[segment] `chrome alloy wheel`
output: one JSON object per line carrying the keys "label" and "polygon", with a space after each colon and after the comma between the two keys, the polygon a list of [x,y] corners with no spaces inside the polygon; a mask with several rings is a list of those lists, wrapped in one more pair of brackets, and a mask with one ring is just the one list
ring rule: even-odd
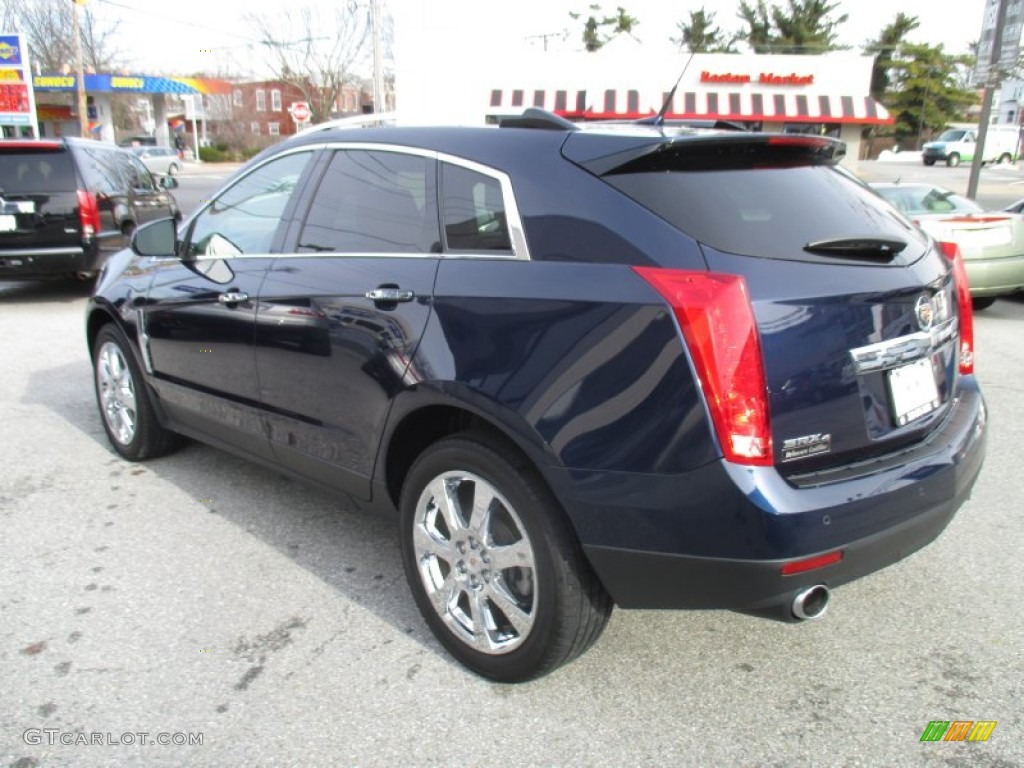
{"label": "chrome alloy wheel", "polygon": [[431,604],[453,635],[477,651],[491,655],[507,653],[521,645],[530,634],[537,612],[537,582],[534,552],[524,526],[513,508],[497,489],[481,477],[468,472],[450,471],[435,477],[425,488],[417,502],[413,535],[413,545],[419,574]]}
{"label": "chrome alloy wheel", "polygon": [[131,372],[120,347],[116,344],[108,341],[101,346],[97,356],[95,377],[103,415],[111,435],[122,445],[129,445],[136,435],[138,414],[135,387]]}

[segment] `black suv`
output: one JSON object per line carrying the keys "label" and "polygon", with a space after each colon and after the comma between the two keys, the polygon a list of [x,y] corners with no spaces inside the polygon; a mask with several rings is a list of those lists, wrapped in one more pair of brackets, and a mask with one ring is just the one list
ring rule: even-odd
{"label": "black suv", "polygon": [[177,187],[177,180],[159,176],[159,183],[140,160],[125,150],[95,141],[69,138],[58,141],[42,140],[0,140],[0,279],[51,277],[93,278],[111,253],[124,248],[136,226],[165,217],[180,219],[179,207],[168,189]]}
{"label": "black suv", "polygon": [[428,624],[445,647],[471,669],[511,682],[543,674],[585,650],[600,635],[614,604],[628,608],[726,608],[794,621],[821,617],[834,588],[899,560],[937,537],[969,494],[985,456],[986,410],[974,372],[971,301],[959,251],[931,238],[837,164],[844,145],[823,137],[756,133],[581,130],[552,116],[533,114],[511,127],[326,129],[295,136],[258,156],[179,229],[170,220],[139,228],[132,245],[109,263],[87,310],[87,332],[102,423],[116,452],[138,461],[169,452],[185,434],[343,494],[368,508],[398,511],[406,579]]}

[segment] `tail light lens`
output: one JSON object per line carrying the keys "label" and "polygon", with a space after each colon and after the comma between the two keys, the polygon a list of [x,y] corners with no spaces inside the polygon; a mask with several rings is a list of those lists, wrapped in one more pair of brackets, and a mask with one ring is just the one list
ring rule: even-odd
{"label": "tail light lens", "polygon": [[961,374],[972,374],[974,370],[974,352],[973,309],[967,276],[962,255],[958,245],[952,242],[939,242],[939,246],[944,254],[952,263],[959,310],[959,329],[960,333],[959,354],[959,370]]}
{"label": "tail light lens", "polygon": [[766,380],[759,336],[745,281],[742,276],[717,273],[634,267],[634,271],[655,288],[673,309],[694,362],[725,457],[732,462],[755,465],[769,465],[773,462]]}
{"label": "tail light lens", "polygon": [[100,229],[100,215],[97,200],[94,194],[88,191],[79,189],[77,193],[80,220],[83,238],[90,238],[96,234]]}

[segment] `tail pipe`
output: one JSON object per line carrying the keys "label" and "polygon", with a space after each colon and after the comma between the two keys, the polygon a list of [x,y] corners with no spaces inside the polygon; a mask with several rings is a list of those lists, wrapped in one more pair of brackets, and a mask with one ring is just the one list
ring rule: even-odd
{"label": "tail pipe", "polygon": [[830,591],[825,585],[816,585],[805,589],[798,593],[793,600],[791,607],[792,614],[794,618],[801,621],[821,618],[825,614],[830,598]]}

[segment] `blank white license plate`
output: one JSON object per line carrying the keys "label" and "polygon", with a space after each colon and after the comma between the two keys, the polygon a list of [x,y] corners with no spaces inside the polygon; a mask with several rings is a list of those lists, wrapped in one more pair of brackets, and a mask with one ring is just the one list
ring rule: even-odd
{"label": "blank white license plate", "polygon": [[8,232],[15,231],[17,228],[16,216],[12,215],[0,215],[0,232]]}
{"label": "blank white license plate", "polygon": [[1012,233],[1009,226],[999,226],[986,229],[962,230],[956,233],[955,238],[958,242],[968,246],[975,246],[986,247],[1008,245],[1012,243]]}
{"label": "blank white license plate", "polygon": [[892,405],[896,422],[900,427],[936,409],[940,403],[932,362],[929,357],[888,371],[888,379]]}

